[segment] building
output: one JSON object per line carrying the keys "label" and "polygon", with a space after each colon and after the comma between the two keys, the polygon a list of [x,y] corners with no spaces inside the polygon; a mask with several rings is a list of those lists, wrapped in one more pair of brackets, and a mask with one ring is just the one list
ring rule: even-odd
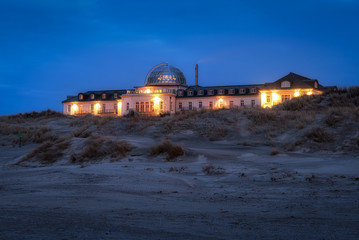
{"label": "building", "polygon": [[196,65],[195,72],[195,85],[189,86],[183,73],[177,68],[164,63],[156,66],[150,70],[145,79],[145,85],[131,89],[99,91],[89,91],[80,93],[76,96],[69,96],[62,102],[63,106],[63,113],[67,115],[91,114],[98,115],[116,115],[120,116],[125,115],[132,111],[142,114],[153,115],[158,115],[162,113],[172,114],[184,111],[193,111],[205,109],[237,108],[254,107],[272,108],[272,106],[302,95],[312,95],[322,94],[325,89],[317,80],[304,77],[294,73],[290,73],[279,80],[270,83],[245,85],[215,86],[211,86],[203,87],[198,84],[198,65]]}

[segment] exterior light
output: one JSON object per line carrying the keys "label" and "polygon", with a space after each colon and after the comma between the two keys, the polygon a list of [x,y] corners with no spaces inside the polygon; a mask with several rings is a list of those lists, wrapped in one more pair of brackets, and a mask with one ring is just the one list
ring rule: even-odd
{"label": "exterior light", "polygon": [[99,109],[100,108],[100,104],[98,103],[95,104],[95,109]]}
{"label": "exterior light", "polygon": [[146,93],[151,93],[151,90],[150,89],[146,89]]}
{"label": "exterior light", "polygon": [[310,91],[306,93],[308,94],[306,95],[310,95],[314,94]]}
{"label": "exterior light", "polygon": [[267,94],[263,93],[261,95],[261,102],[264,103],[266,102],[266,95]]}
{"label": "exterior light", "polygon": [[278,94],[276,93],[272,93],[272,97],[273,101],[274,102],[278,101]]}
{"label": "exterior light", "polygon": [[76,112],[77,110],[78,112],[78,108],[77,104],[73,104],[75,105],[72,105],[72,110]]}
{"label": "exterior light", "polygon": [[294,97],[296,97],[300,96],[300,94],[297,90],[294,94]]}

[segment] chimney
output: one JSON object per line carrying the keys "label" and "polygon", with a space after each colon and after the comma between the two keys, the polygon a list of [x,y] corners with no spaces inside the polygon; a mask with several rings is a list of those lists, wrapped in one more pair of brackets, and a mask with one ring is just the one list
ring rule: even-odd
{"label": "chimney", "polygon": [[195,86],[198,86],[198,64],[196,64],[195,67]]}

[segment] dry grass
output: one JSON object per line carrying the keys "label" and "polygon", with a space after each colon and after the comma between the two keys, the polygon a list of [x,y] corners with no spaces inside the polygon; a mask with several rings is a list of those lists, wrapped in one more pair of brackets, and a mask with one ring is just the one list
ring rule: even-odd
{"label": "dry grass", "polygon": [[221,167],[215,167],[212,165],[207,165],[209,166],[204,166],[202,169],[203,172],[207,175],[218,175],[225,174],[225,169]]}
{"label": "dry grass", "polygon": [[74,154],[71,155],[71,161],[74,162],[99,161],[105,158],[110,158],[113,160],[118,160],[126,156],[128,152],[132,150],[131,145],[124,141],[118,141],[98,135],[93,135],[86,141],[86,145],[83,151],[77,156]]}
{"label": "dry grass", "polygon": [[63,156],[63,152],[68,148],[70,144],[69,139],[64,137],[65,138],[60,138],[55,141],[47,141],[43,143],[33,150],[17,163],[18,164],[19,164],[25,161],[32,160],[39,160],[41,163],[46,164],[51,164],[55,162]]}
{"label": "dry grass", "polygon": [[184,151],[182,146],[180,145],[173,144],[170,140],[167,139],[154,146],[150,149],[150,155],[155,156],[160,154],[167,153],[166,160],[170,161],[180,156],[184,155]]}
{"label": "dry grass", "polygon": [[325,130],[326,129],[320,126],[313,126],[305,135],[307,138],[319,143],[333,142],[334,140],[334,136],[330,133]]}

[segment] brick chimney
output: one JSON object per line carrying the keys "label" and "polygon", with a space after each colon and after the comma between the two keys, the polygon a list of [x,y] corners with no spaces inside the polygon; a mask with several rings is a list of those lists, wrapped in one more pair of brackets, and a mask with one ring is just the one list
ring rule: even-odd
{"label": "brick chimney", "polygon": [[196,64],[195,67],[195,86],[198,86],[198,64]]}

